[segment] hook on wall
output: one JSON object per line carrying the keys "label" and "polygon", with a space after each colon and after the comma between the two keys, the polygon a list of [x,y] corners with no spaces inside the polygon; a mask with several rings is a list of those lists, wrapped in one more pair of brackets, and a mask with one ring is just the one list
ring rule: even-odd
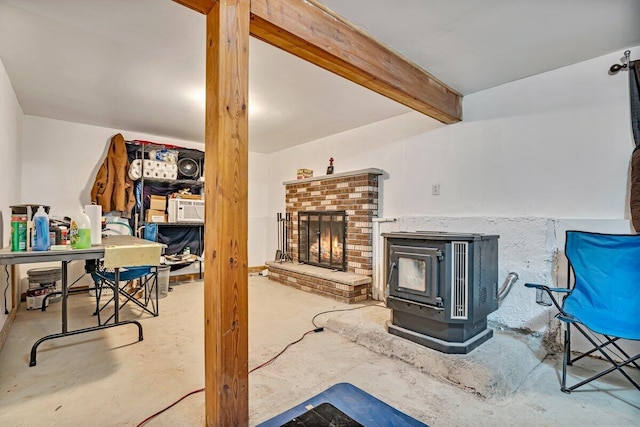
{"label": "hook on wall", "polygon": [[620,71],[628,68],[631,61],[630,62],[630,57],[631,51],[627,49],[624,53],[624,57],[623,62],[622,64],[614,64],[611,66],[609,70],[609,74],[614,75],[618,73]]}

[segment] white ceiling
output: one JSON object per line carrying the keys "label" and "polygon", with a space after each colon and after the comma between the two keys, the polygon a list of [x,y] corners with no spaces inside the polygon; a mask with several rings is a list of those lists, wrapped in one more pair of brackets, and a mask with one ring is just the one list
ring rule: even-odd
{"label": "white ceiling", "polygon": [[[0,55],[25,114],[203,142],[204,130],[204,71],[205,17],[169,0],[0,0]],[[323,0],[322,2],[464,95],[525,77],[640,44],[640,0],[337,0]],[[267,153],[405,113],[405,107],[252,38],[250,49],[250,150]]]}

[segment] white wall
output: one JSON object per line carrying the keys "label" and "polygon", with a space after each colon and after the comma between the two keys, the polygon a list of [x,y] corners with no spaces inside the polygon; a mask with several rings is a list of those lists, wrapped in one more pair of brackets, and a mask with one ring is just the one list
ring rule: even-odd
{"label": "white wall", "polygon": [[[106,128],[27,115],[24,119],[24,129],[22,141],[22,182],[21,203],[38,203],[50,205],[52,216],[69,216],[76,212],[77,207],[90,203],[90,192],[98,169],[104,160],[111,137],[117,133],[122,133],[126,140],[140,139],[204,150],[204,144],[196,142],[163,137],[118,129]],[[249,266],[263,265],[266,207],[266,173],[268,166],[262,154],[250,153],[249,162],[249,225],[250,231]],[[191,272],[184,269],[179,273]]]}
{"label": "white wall", "polygon": [[[382,224],[382,230],[434,227],[459,231],[498,232],[501,236],[500,281],[505,273],[518,268],[521,279],[493,319],[512,327],[540,327],[548,318],[520,285],[528,279],[551,280],[555,278],[562,219],[589,220],[581,224],[597,224],[613,231],[628,229],[627,199],[629,160],[633,146],[629,121],[627,75],[608,76],[608,66],[619,61],[619,52],[466,96],[463,103],[464,121],[447,127],[413,112],[269,155],[251,153],[249,184],[249,266],[260,265],[273,258],[277,244],[275,213],[284,211],[284,181],[294,179],[296,168],[313,168],[315,176],[324,175],[329,157],[335,157],[335,173],[372,167],[384,169],[380,184],[380,216],[400,218],[396,224]],[[0,173],[9,175],[8,182],[16,182],[16,189],[3,188],[0,198],[3,205],[32,202],[51,204],[53,215],[65,215],[89,201],[89,192],[111,136],[119,131],[128,139],[145,139],[202,149],[197,143],[30,116],[25,116],[20,138],[21,111],[15,100],[7,113],[5,92],[15,99],[4,70],[0,70],[0,92],[3,96],[0,125],[16,136],[6,137],[2,132],[1,148],[13,154],[15,161],[0,160],[7,163]],[[440,184],[440,196],[431,196],[431,185]],[[23,140],[20,154],[13,140]]]}
{"label": "white wall", "polygon": [[77,208],[90,203],[90,191],[95,179],[96,174],[105,157],[112,136],[121,132],[126,140],[138,139],[183,146],[190,148],[204,149],[204,145],[195,142],[180,140],[158,136],[63,121],[27,115],[24,119],[24,126],[22,147],[22,189],[21,196],[24,203],[37,203],[50,205],[52,216],[70,216],[76,212]]}
{"label": "white wall", "polygon": [[[183,146],[190,148],[203,149],[203,144],[194,142],[117,129],[106,128],[40,117],[25,115],[23,122],[23,136],[21,145],[22,167],[21,183],[22,187],[20,203],[42,204],[51,206],[50,215],[59,217],[73,216],[79,207],[90,203],[90,193],[97,171],[104,160],[111,138],[121,132],[126,140],[138,139]],[[84,262],[75,262],[70,265],[69,277],[71,281],[84,275]],[[22,292],[28,285],[25,278],[27,269],[41,266],[40,265],[20,265],[21,286]],[[195,265],[185,269],[179,270],[179,274],[195,273],[199,270]],[[91,285],[90,278],[86,275],[78,285]]]}
{"label": "white wall", "polygon": [[[302,168],[312,169],[315,176],[324,176],[329,162],[329,158],[334,157],[334,174],[371,167],[383,168],[387,173],[395,167],[399,170],[403,170],[404,141],[409,136],[422,134],[430,130],[439,128],[443,125],[419,113],[409,113],[386,120],[277,152],[268,156],[269,169],[268,174],[268,199],[269,229],[267,233],[266,260],[272,260],[277,248],[276,212],[285,212],[285,188],[283,182],[295,179],[297,169]],[[398,173],[395,179],[405,179],[406,175]],[[379,191],[386,192],[382,186]],[[387,196],[394,198],[393,194]]]}
{"label": "white wall", "polygon": [[[20,203],[20,154],[19,145],[21,138],[23,113],[3,64],[0,59],[0,184],[0,210],[3,216],[3,238],[0,242],[0,247],[5,247],[9,244],[10,230],[10,211],[9,206]],[[5,304],[5,289],[7,285],[5,272],[4,268],[0,268],[0,288],[2,292],[0,296],[0,330],[4,324],[6,317],[4,310]],[[10,286],[6,296],[8,309],[11,303]]]}
{"label": "white wall", "polygon": [[271,258],[265,258],[267,243],[267,233],[270,229],[268,225],[268,218],[269,214],[268,207],[268,177],[269,169],[268,157],[266,154],[249,152],[249,186],[248,203],[249,211],[248,226],[249,230],[248,251],[248,262],[249,267],[255,267],[264,265],[264,261]]}
{"label": "white wall", "polygon": [[[382,224],[380,229],[441,229],[456,231],[498,232],[500,239],[500,282],[508,271],[516,270],[522,278],[492,319],[513,327],[542,328],[550,317],[534,303],[532,295],[521,286],[525,281],[556,280],[557,252],[562,250],[562,242],[555,234],[563,232],[560,219],[576,220],[587,228],[597,223],[612,231],[629,230],[627,199],[630,154],[633,148],[630,125],[627,74],[607,75],[609,66],[620,61],[618,52],[467,96],[463,100],[464,122],[421,130],[419,114],[412,113],[279,152],[270,155],[270,214],[284,208],[284,180],[292,179],[297,167],[313,168],[316,176],[323,175],[328,157],[335,157],[336,172],[375,167],[386,171],[381,180],[380,216],[398,218],[399,222]],[[431,186],[440,184],[440,195],[431,195]]]}

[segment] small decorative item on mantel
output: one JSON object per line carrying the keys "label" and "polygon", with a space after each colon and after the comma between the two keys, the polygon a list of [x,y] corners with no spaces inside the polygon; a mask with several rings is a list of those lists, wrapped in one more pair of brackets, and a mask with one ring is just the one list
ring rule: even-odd
{"label": "small decorative item on mantel", "polygon": [[328,165],[327,170],[326,174],[328,175],[333,174],[334,170],[333,161],[334,163],[334,159],[332,156],[329,160],[329,167]]}
{"label": "small decorative item on mantel", "polygon": [[298,169],[297,172],[297,179],[304,179],[313,177],[313,170],[309,169]]}

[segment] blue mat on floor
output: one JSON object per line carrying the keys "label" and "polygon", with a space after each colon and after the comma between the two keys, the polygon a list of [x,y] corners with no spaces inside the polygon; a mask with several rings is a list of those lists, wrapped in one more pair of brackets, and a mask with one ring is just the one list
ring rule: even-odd
{"label": "blue mat on floor", "polygon": [[[309,411],[309,405],[317,407],[324,403],[329,403],[355,421],[366,427],[428,427],[427,425],[401,412],[349,383],[339,383],[289,410],[273,418],[258,425],[257,427],[280,427],[297,417],[304,418],[303,415]],[[302,422],[288,425],[312,426],[315,424]],[[320,423],[316,426],[330,425]]]}

